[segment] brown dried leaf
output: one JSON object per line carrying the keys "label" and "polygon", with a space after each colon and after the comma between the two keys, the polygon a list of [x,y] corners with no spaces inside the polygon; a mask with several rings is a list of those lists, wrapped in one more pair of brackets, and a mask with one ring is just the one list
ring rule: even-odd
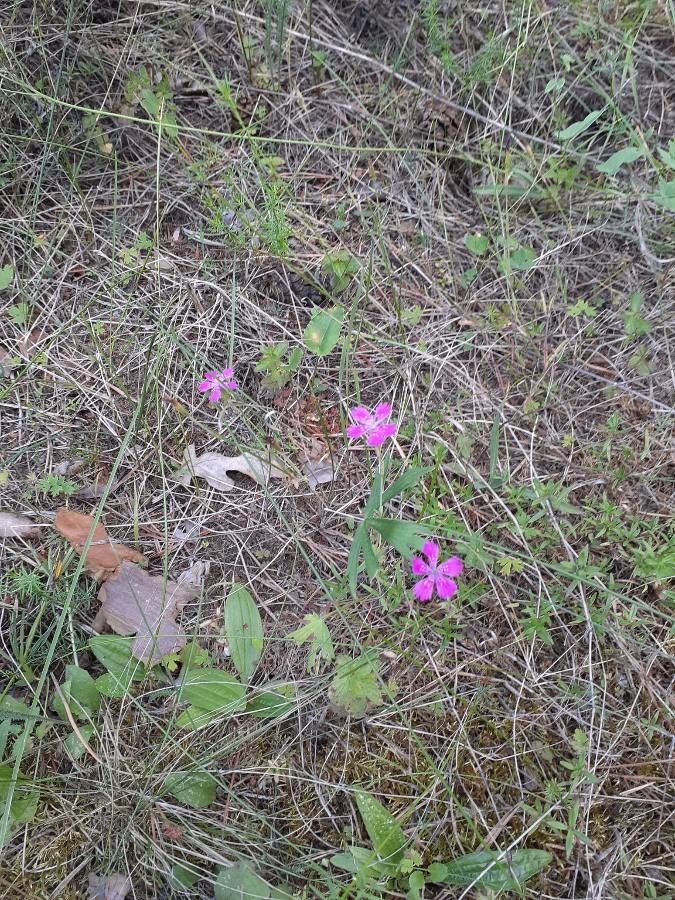
{"label": "brown dried leaf", "polygon": [[54,527],[73,547],[80,555],[93,527],[92,539],[87,551],[83,568],[98,581],[102,581],[111,576],[124,560],[146,564],[148,560],[140,553],[122,544],[114,542],[109,538],[103,525],[99,523],[94,526],[93,517],[65,508],[60,508],[55,515]]}
{"label": "brown dried leaf", "polygon": [[0,538],[12,538],[32,536],[38,533],[39,529],[32,520],[25,516],[6,512],[0,512]]}
{"label": "brown dried leaf", "polygon": [[197,457],[194,446],[189,444],[184,454],[186,465],[176,473],[176,480],[188,487],[193,476],[202,477],[215,489],[228,492],[235,487],[235,483],[228,477],[228,472],[237,471],[251,478],[263,486],[267,484],[270,478],[280,478],[283,474],[274,457],[264,458],[262,454],[256,455],[247,451],[236,457],[228,457],[215,452],[208,452]]}
{"label": "brown dried leaf", "polygon": [[90,873],[89,877],[88,892],[88,896],[89,900],[124,900],[129,892],[132,888],[132,883],[128,876],[121,874],[115,874],[104,876]]}
{"label": "brown dried leaf", "polygon": [[98,595],[101,606],[94,622],[94,629],[100,632],[106,623],[115,633],[126,636],[137,635],[130,649],[135,658],[150,664],[156,664],[166,655],[177,651],[186,645],[187,636],[176,622],[176,617],[187,601],[195,597],[200,591],[193,584],[172,582],[160,576],[151,576],[135,564],[127,561],[121,563],[119,570],[102,584]]}

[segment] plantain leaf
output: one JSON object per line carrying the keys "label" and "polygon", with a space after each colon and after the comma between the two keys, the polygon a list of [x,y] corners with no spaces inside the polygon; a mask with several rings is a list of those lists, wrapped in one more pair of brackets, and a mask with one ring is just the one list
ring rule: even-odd
{"label": "plantain leaf", "polygon": [[226,601],[224,613],[225,632],[228,642],[232,661],[242,679],[248,683],[254,671],[263,649],[263,631],[260,615],[252,597],[243,585],[235,583],[230,591]]}
{"label": "plantain leaf", "polygon": [[356,804],[374,848],[380,860],[387,862],[396,863],[402,859],[406,842],[405,836],[400,826],[388,810],[371,794],[362,790],[357,790],[354,795]]}
{"label": "plantain leaf", "polygon": [[508,891],[521,892],[523,883],[550,864],[552,856],[549,852],[540,850],[521,849],[516,851],[488,868],[498,857],[497,853],[486,851],[480,851],[463,856],[444,864],[436,863],[429,870],[429,880],[435,883],[440,883],[465,886],[473,884],[475,888],[496,891]]}

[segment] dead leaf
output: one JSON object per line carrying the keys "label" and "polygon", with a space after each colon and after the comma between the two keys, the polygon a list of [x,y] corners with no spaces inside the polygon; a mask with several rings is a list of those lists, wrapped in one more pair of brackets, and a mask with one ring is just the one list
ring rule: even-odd
{"label": "dead leaf", "polygon": [[302,472],[307,479],[310,490],[315,492],[317,485],[333,482],[335,475],[333,460],[327,447],[323,442],[313,439],[309,451],[303,450],[304,460],[301,465]]}
{"label": "dead leaf", "polygon": [[191,541],[195,541],[199,540],[202,526],[201,523],[187,519],[176,525],[171,535],[171,539],[182,544]]}
{"label": "dead leaf", "polygon": [[25,516],[6,512],[0,512],[0,538],[11,538],[26,537],[34,535],[38,533],[39,529],[32,520]]}
{"label": "dead leaf", "polygon": [[265,458],[263,454],[256,454],[245,452],[236,457],[228,457],[215,452],[208,452],[197,457],[194,446],[189,444],[184,453],[186,465],[176,473],[176,480],[185,486],[189,486],[194,476],[201,477],[217,490],[229,491],[235,488],[235,483],[229,478],[227,473],[233,471],[240,472],[265,487],[270,478],[281,478],[283,473],[274,457]]}
{"label": "dead leaf", "polygon": [[92,517],[67,508],[60,508],[55,515],[54,527],[73,547],[80,555],[93,527],[92,539],[87,551],[83,568],[98,581],[102,581],[111,576],[124,560],[147,564],[146,558],[139,552],[122,544],[114,542],[108,537],[105,527],[99,522],[94,528],[94,521]]}
{"label": "dead leaf", "polygon": [[178,576],[177,583],[183,586],[194,590],[195,595],[199,594],[210,571],[210,562],[198,560]]}
{"label": "dead leaf", "polygon": [[[98,500],[106,494],[106,488],[108,483],[109,475],[101,471],[93,481],[84,481],[81,487],[76,491],[75,496],[81,499],[94,500]],[[119,484],[119,479],[114,479],[107,494],[112,494],[117,488]]]}
{"label": "dead leaf", "polygon": [[133,887],[130,878],[124,874],[100,875],[90,873],[89,877],[88,892],[88,896],[89,900],[124,900]]}
{"label": "dead leaf", "polygon": [[136,635],[136,640],[132,643],[131,651],[135,658],[150,664],[158,663],[167,654],[180,650],[186,643],[187,637],[175,620],[187,601],[194,598],[200,592],[193,585],[166,580],[161,576],[151,576],[134,563],[125,561],[121,563],[117,572],[103,583],[98,594],[101,606],[93,625],[95,631],[101,631],[106,623],[117,635]]}

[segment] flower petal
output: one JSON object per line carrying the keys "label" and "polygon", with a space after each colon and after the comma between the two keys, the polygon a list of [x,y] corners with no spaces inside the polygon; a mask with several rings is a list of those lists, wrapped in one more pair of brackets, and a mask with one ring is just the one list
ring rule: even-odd
{"label": "flower petal", "polygon": [[203,393],[212,389],[213,385],[213,381],[205,380],[200,382],[198,386],[198,390]]}
{"label": "flower petal", "polygon": [[385,403],[381,403],[376,406],[374,412],[374,417],[378,423],[384,422],[389,419],[392,413],[392,408],[391,404]]}
{"label": "flower petal", "polygon": [[226,381],[224,386],[228,389],[233,391],[237,389],[238,387],[238,383],[236,380],[232,379],[233,380]]}
{"label": "flower petal", "polygon": [[220,399],[221,393],[221,388],[219,384],[215,384],[212,388],[209,395],[209,402],[213,403],[217,403]]}
{"label": "flower petal", "polygon": [[427,575],[429,572],[429,567],[426,562],[419,557],[416,556],[411,559],[411,570],[414,575]]}
{"label": "flower petal", "polygon": [[417,600],[421,602],[427,602],[432,598],[435,583],[433,577],[430,576],[418,582],[413,588],[413,593]]}
{"label": "flower petal", "polygon": [[368,435],[367,444],[374,447],[382,445],[386,439],[394,436],[397,431],[397,425],[393,423],[388,423],[375,426]]}
{"label": "flower petal", "polygon": [[358,406],[351,409],[349,415],[355,423],[366,425],[371,419],[371,414],[369,410],[362,406]]}
{"label": "flower petal", "polygon": [[362,425],[349,425],[346,430],[346,435],[352,440],[360,438],[366,433],[366,428]]}
{"label": "flower petal", "polygon": [[440,550],[439,545],[433,541],[426,541],[422,547],[422,552],[427,558],[431,567],[435,567],[437,563]]}
{"label": "flower petal", "polygon": [[220,374],[220,377],[224,379],[231,379],[234,374],[234,370],[231,368],[224,368]]}
{"label": "flower petal", "polygon": [[441,575],[436,578],[436,588],[439,598],[443,600],[450,599],[457,591],[457,584],[451,579]]}
{"label": "flower petal", "polygon": [[438,568],[438,572],[444,576],[455,577],[461,575],[463,568],[462,560],[455,556],[453,556],[439,565]]}

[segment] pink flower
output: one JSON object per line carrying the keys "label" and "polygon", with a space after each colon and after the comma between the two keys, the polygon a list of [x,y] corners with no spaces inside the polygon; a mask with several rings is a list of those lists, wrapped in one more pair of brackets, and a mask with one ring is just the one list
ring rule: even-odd
{"label": "pink flower", "polygon": [[389,421],[392,413],[392,405],[385,403],[381,403],[375,407],[372,413],[366,408],[362,406],[353,407],[350,411],[350,416],[354,424],[349,425],[346,430],[347,435],[351,440],[366,437],[367,446],[377,447],[381,446],[385,440],[395,435],[398,429],[398,425]]}
{"label": "pink flower", "polygon": [[233,378],[234,372],[233,368],[225,368],[221,372],[213,371],[209,371],[204,375],[204,379],[198,386],[199,391],[203,393],[209,392],[208,400],[212,403],[216,403],[220,400],[223,389],[233,391],[237,389],[238,385],[237,381]]}
{"label": "pink flower", "polygon": [[440,549],[438,544],[433,541],[426,541],[422,548],[422,553],[427,557],[427,563],[420,557],[413,557],[411,561],[411,570],[414,575],[423,576],[422,580],[416,583],[413,589],[414,596],[421,602],[428,602],[432,597],[435,590],[441,600],[448,600],[457,592],[457,584],[453,579],[461,574],[463,570],[463,562],[457,557],[452,557],[438,565],[438,560]]}

